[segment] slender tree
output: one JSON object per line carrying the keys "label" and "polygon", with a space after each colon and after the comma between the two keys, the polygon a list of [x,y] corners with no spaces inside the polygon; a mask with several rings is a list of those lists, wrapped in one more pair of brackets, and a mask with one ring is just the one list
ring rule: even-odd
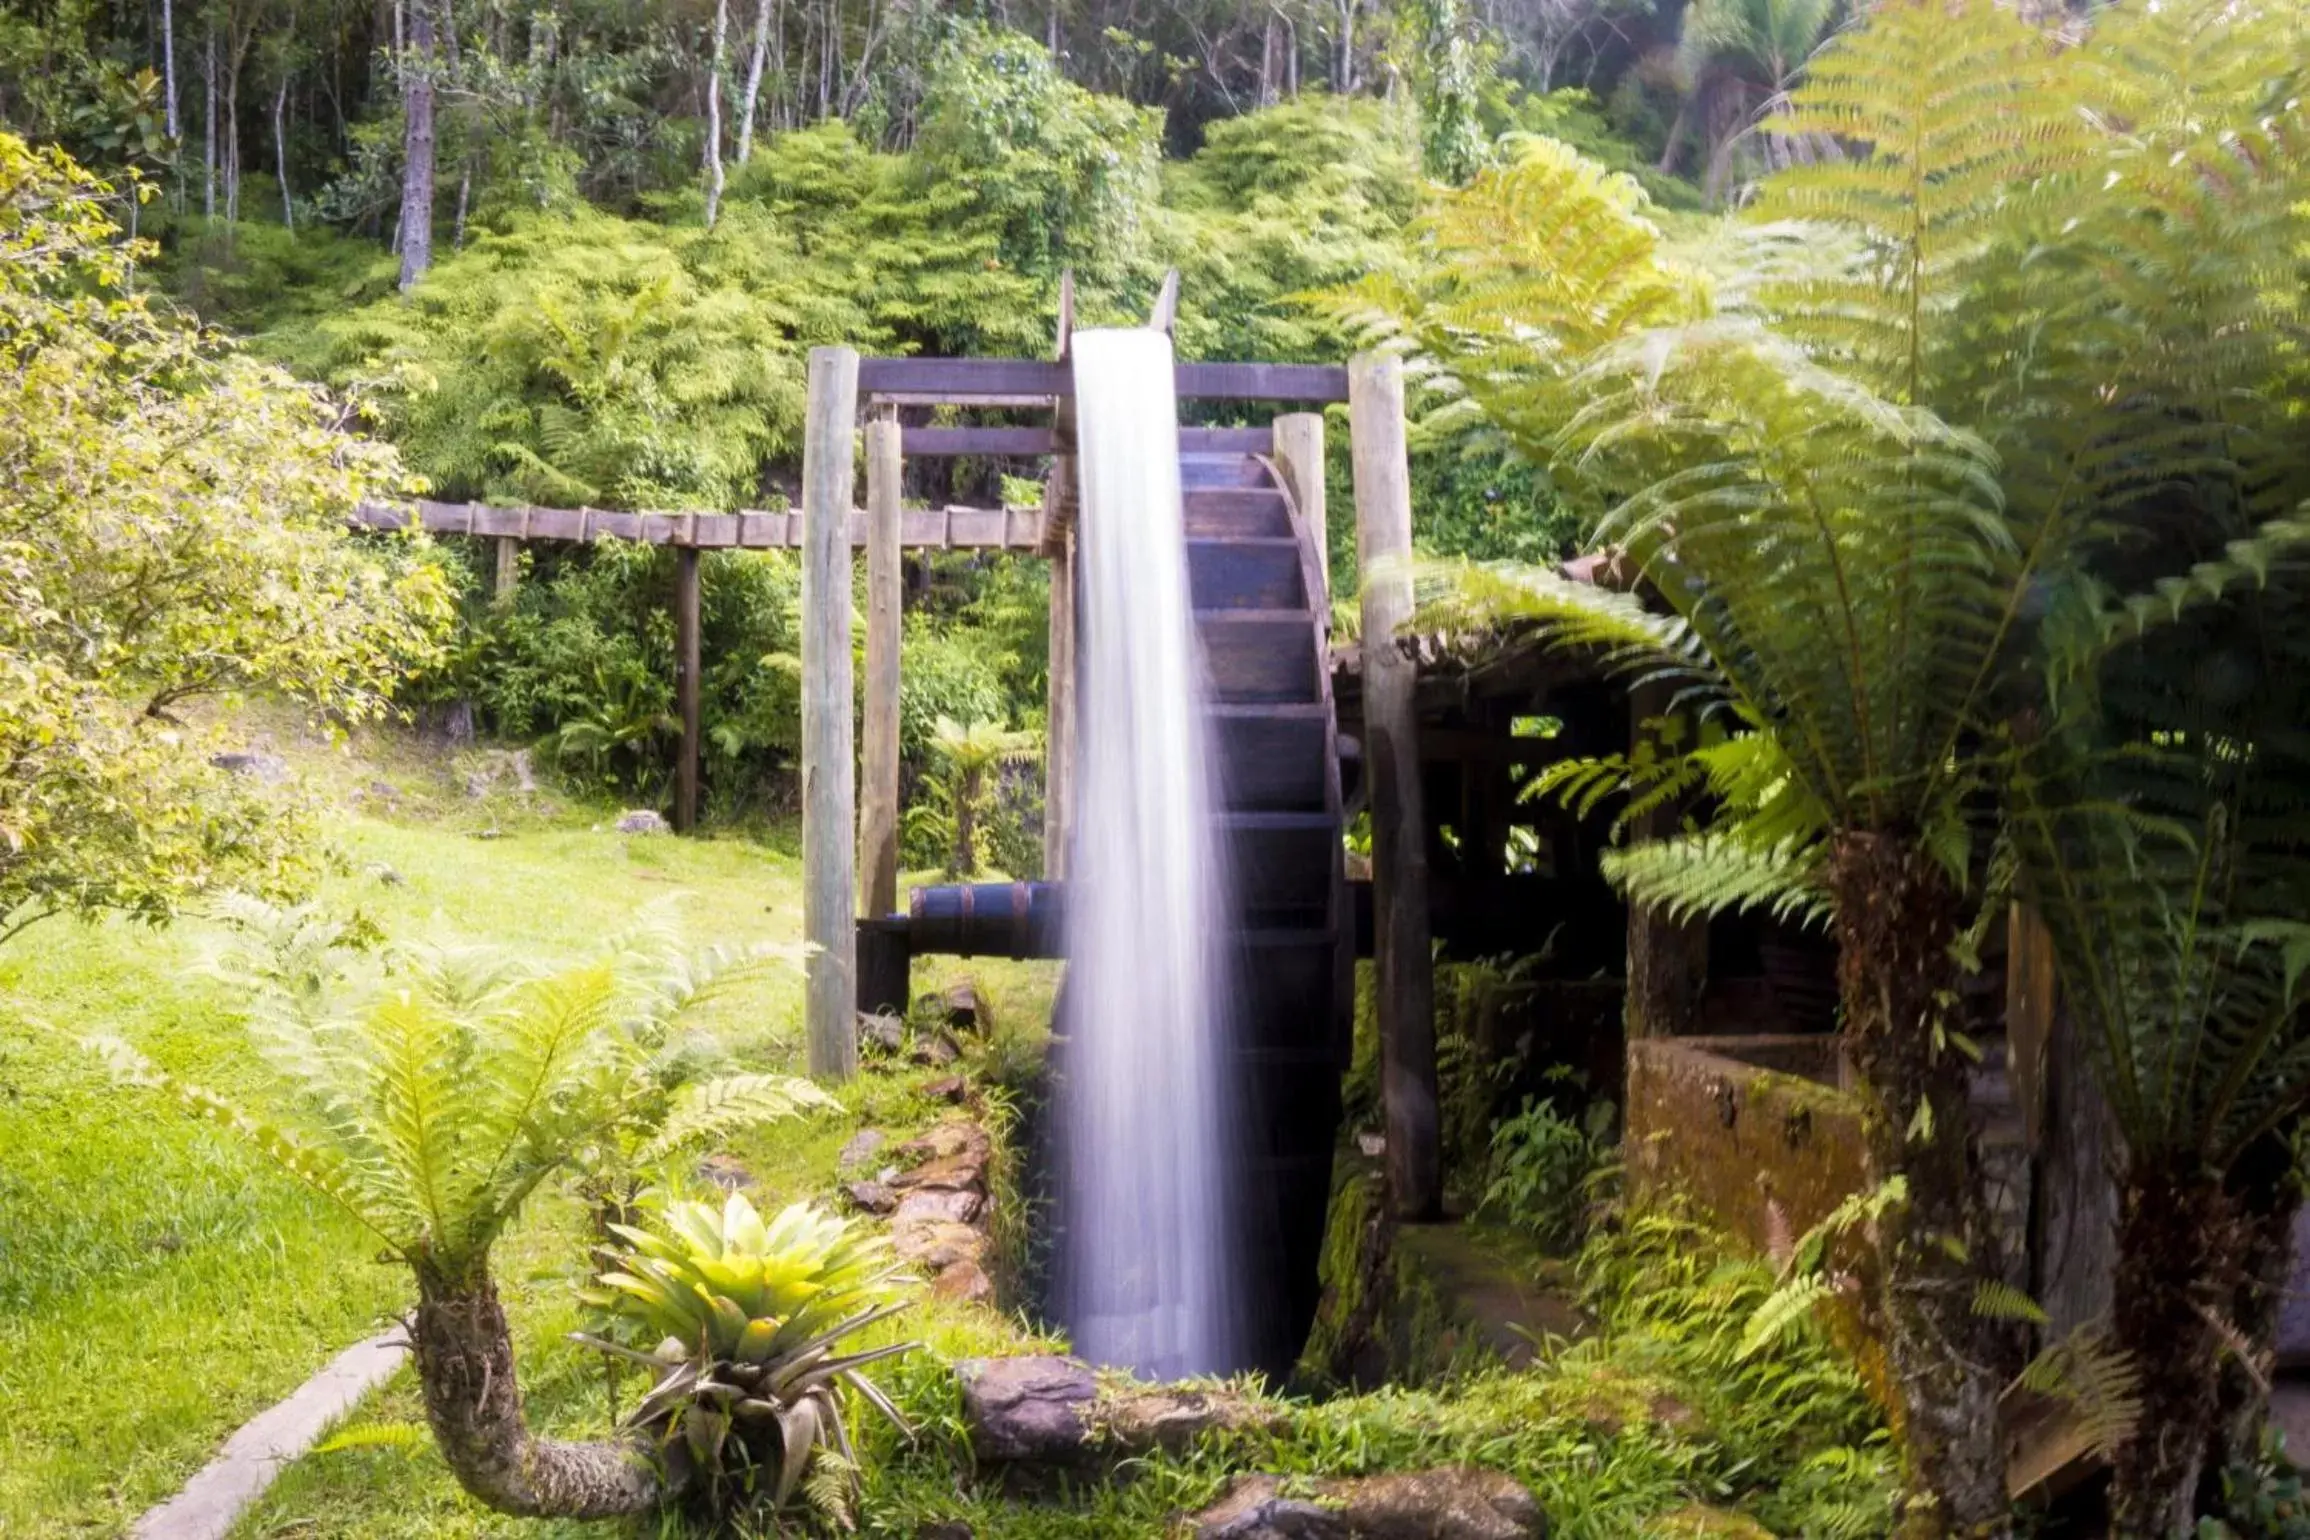
{"label": "slender tree", "polygon": [[761,85],[768,53],[773,16],[773,0],[757,0],[753,38],[743,96],[737,150],[737,161],[742,167],[750,160]]}
{"label": "slender tree", "polygon": [[294,221],[286,139],[285,112],[289,88],[288,80],[284,78],[277,89],[273,112],[273,126],[276,145],[276,166],[282,205],[283,227],[294,230]]}
{"label": "slender tree", "polygon": [[432,255],[432,209],[435,187],[434,64],[433,0],[411,0],[408,9],[410,48],[401,61],[405,118],[404,175],[400,232],[401,242],[400,289],[412,289],[430,267]]}
{"label": "slender tree", "polygon": [[716,224],[724,183],[722,144],[722,90],[727,36],[728,0],[716,0],[708,77],[705,94],[707,114],[704,154],[706,182],[705,224],[710,229]]}

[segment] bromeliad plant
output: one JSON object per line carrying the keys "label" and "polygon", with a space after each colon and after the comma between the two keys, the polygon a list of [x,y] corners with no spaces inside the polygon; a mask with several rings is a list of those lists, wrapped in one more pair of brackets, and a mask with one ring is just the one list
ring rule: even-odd
{"label": "bromeliad plant", "polygon": [[905,1432],[910,1430],[895,1405],[863,1372],[870,1364],[908,1352],[916,1344],[903,1342],[844,1352],[841,1342],[907,1305],[893,1295],[902,1270],[891,1260],[888,1242],[806,1204],[792,1204],[766,1223],[743,1194],[732,1194],[719,1210],[706,1203],[674,1202],[654,1227],[615,1226],[628,1246],[589,1298],[655,1348],[644,1352],[594,1336],[579,1339],[615,1356],[645,1364],[658,1378],[625,1423],[653,1449],[669,1483],[718,1515],[755,1507],[784,1508],[799,1495],[819,1514],[847,1526],[855,1457],[844,1420],[845,1391],[854,1392]]}
{"label": "bromeliad plant", "polygon": [[[2021,751],[2047,703],[2041,646],[2051,617],[2102,647],[2221,601],[2310,535],[2297,424],[2310,148],[2298,86],[2306,8],[2204,1],[2105,10],[2069,49],[1987,1],[1894,0],[1823,50],[1774,131],[1834,140],[1849,156],[1768,177],[1748,218],[1679,250],[1644,216],[1640,190],[1549,144],[1447,199],[1428,224],[1429,276],[1373,279],[1338,302],[1411,353],[1421,374],[1457,395],[1449,415],[1485,422],[1546,460],[1599,512],[1598,536],[1657,603],[1539,571],[1465,573],[1433,620],[1532,623],[1672,690],[1678,707],[1720,731],[1629,787],[1641,799],[1717,791],[1703,828],[1607,867],[1636,902],[1708,909],[1757,902],[1827,915],[1839,945],[1842,1022],[1867,1101],[1870,1158],[1908,1197],[1882,1217],[1882,1315],[1919,1523],[1969,1537],[2009,1530],[1995,1403],[2018,1354],[1972,1300],[1998,1261],[1967,1110],[1974,1048],[1958,1010],[1968,931]],[[2215,488],[2234,505],[2227,541],[2178,571],[2138,571],[2109,592],[2096,586],[2096,555],[2155,518],[2180,484]]]}
{"label": "bromeliad plant", "polygon": [[341,929],[307,909],[281,910],[250,900],[229,907],[250,943],[219,966],[251,992],[250,1036],[262,1074],[256,1101],[248,1106],[173,1078],[115,1039],[93,1042],[123,1079],[167,1091],[193,1113],[227,1128],[365,1226],[414,1275],[418,1299],[409,1327],[430,1426],[445,1460],[469,1492],[493,1508],[519,1516],[597,1518],[649,1512],[675,1494],[641,1448],[631,1442],[569,1443],[536,1438],[526,1423],[510,1335],[489,1264],[493,1245],[540,1185],[574,1168],[597,1172],[649,1166],[738,1128],[833,1105],[809,1082],[767,1074],[703,1078],[698,1045],[684,1034],[684,1016],[716,990],[777,953],[683,952],[662,909],[651,913],[584,963],[551,970],[482,949],[402,951],[379,962],[345,949]]}

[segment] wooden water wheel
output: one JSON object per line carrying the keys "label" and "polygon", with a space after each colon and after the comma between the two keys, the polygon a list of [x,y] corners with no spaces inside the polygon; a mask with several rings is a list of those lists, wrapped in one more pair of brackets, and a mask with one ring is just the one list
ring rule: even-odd
{"label": "wooden water wheel", "polygon": [[1190,599],[1213,693],[1213,744],[1221,762],[1219,832],[1232,876],[1236,1035],[1234,1079],[1250,1145],[1248,1208],[1257,1362],[1272,1373],[1289,1369],[1313,1317],[1340,1108],[1339,1086],[1352,1028],[1354,922],[1346,902],[1337,726],[1331,696],[1319,537],[1304,521],[1284,478],[1264,456],[1186,453],[1181,460]]}

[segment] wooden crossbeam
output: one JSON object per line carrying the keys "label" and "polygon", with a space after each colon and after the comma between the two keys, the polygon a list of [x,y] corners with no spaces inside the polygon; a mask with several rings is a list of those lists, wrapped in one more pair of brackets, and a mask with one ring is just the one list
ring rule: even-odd
{"label": "wooden crossbeam", "polygon": [[[860,391],[868,397],[917,402],[936,401],[963,404],[1043,402],[1073,395],[1072,367],[1065,362],[1023,359],[944,358],[862,358],[860,365]],[[1330,403],[1347,400],[1347,374],[1343,366],[1305,364],[1179,362],[1175,367],[1175,391],[1180,399]]]}
{"label": "wooden crossbeam", "polygon": [[[965,426],[961,427],[907,427],[901,429],[902,454],[911,457],[1004,456],[1029,457],[1070,452],[1060,431],[1051,427]],[[1268,427],[1217,428],[1181,427],[1180,446],[1182,454],[1267,454],[1273,451],[1273,430]]]}
{"label": "wooden crossbeam", "polygon": [[[491,506],[422,500],[412,503],[363,502],[351,521],[358,527],[388,531],[408,528],[412,522],[431,533],[580,542],[615,539],[699,549],[796,549],[803,543],[800,512],[680,513]],[[900,544],[908,548],[1036,551],[1042,541],[1043,513],[1039,507],[953,507],[902,512]],[[859,547],[866,543],[866,513],[852,510],[850,542]]]}

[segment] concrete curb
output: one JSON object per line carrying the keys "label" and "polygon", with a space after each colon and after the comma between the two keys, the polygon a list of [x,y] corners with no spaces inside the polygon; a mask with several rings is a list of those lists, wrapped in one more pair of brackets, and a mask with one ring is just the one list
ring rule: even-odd
{"label": "concrete curb", "polygon": [[407,1340],[397,1328],[347,1348],[295,1391],[242,1426],[176,1496],[144,1513],[130,1532],[131,1540],[223,1540],[241,1513],[270,1486],[282,1468],[311,1448],[331,1426],[350,1413],[366,1394],[392,1375],[408,1355]]}

